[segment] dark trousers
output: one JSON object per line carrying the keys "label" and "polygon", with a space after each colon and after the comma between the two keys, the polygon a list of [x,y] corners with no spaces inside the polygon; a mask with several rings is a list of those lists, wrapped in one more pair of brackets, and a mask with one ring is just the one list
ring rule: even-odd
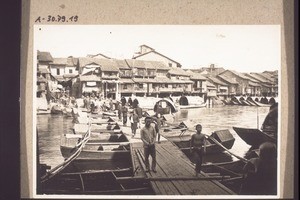
{"label": "dark trousers", "polygon": [[202,164],[203,153],[202,148],[194,148],[192,152],[192,157],[196,165],[195,171],[198,173],[200,173]]}
{"label": "dark trousers", "polygon": [[127,123],[127,115],[124,115],[123,113],[123,125],[126,125]]}
{"label": "dark trousers", "polygon": [[155,145],[151,145],[151,146],[144,147],[145,163],[146,169],[149,170],[149,155],[151,155],[152,159],[152,165],[151,169],[154,170],[156,169],[156,152]]}

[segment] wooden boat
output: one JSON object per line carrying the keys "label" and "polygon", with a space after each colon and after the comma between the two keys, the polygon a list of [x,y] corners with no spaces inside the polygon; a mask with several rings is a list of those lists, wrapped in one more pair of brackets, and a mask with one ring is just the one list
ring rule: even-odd
{"label": "wooden boat", "polygon": [[232,102],[230,100],[226,99],[227,100],[220,100],[226,105],[232,105]]}
{"label": "wooden boat", "polygon": [[[95,124],[91,124],[90,126],[92,134],[93,133],[121,133],[121,131],[120,127],[117,123],[113,122],[112,123],[102,124],[101,125]],[[74,125],[73,129],[75,134],[84,134],[88,131],[89,127],[89,125],[87,124],[74,124]]]}
{"label": "wooden boat", "polygon": [[259,100],[256,96],[256,98],[253,98],[255,99],[257,100],[252,100],[254,99],[251,97],[248,97],[247,100],[249,102],[252,104],[255,104],[256,106],[263,107],[270,107],[271,105],[271,104],[259,102]]}
{"label": "wooden boat", "polygon": [[225,178],[221,180],[219,182],[227,187],[237,194],[238,194],[242,183],[243,183],[244,178],[243,177],[243,168],[245,164],[246,163],[240,160],[235,161],[219,163],[213,163],[203,164],[202,167],[202,171],[207,175],[211,177],[216,176],[221,176]]}
{"label": "wooden boat", "polygon": [[156,112],[162,114],[162,115],[167,114],[174,113],[178,111],[178,110],[177,106],[169,99],[167,98],[163,98],[159,100],[155,103],[155,104],[153,108],[154,112]]}
{"label": "wooden boat", "polygon": [[242,104],[236,97],[232,97],[231,100],[232,105],[242,105]]}
{"label": "wooden boat", "polygon": [[[88,167],[91,168],[93,162],[93,169],[98,168],[99,163],[103,160],[109,160],[113,162],[119,162],[124,159],[130,159],[129,141],[126,136],[122,133],[91,133],[91,137],[82,149],[80,153],[75,160],[87,160],[91,162]],[[73,154],[77,147],[76,145],[80,142],[83,136],[79,134],[66,134],[62,137],[60,149],[63,157],[67,159],[69,157]],[[86,167],[83,164],[81,167]]]}
{"label": "wooden boat", "polygon": [[253,128],[247,128],[233,127],[233,128],[238,135],[248,144],[252,146],[257,147],[261,144],[265,142],[270,142],[277,143],[277,131],[278,111],[278,104],[274,104],[270,109],[270,110],[264,121],[262,126],[262,130],[260,130]]}
{"label": "wooden boat", "polygon": [[197,108],[206,107],[207,104],[202,97],[196,96],[186,96],[182,95],[184,96],[173,96],[172,98],[179,109],[190,109]]}
{"label": "wooden boat", "polygon": [[265,133],[257,129],[246,128],[234,127],[233,128],[235,131],[240,137],[242,139],[249,145],[258,147],[261,144],[265,142],[272,142],[276,143],[277,139],[272,135]]}
{"label": "wooden boat", "polygon": [[[96,169],[94,166],[94,159],[78,159],[82,152],[83,148],[89,140],[86,140],[73,155],[61,164],[50,170],[41,170],[40,176],[37,186],[37,194],[72,194],[103,195],[135,195],[154,194],[149,182],[143,178],[137,179],[133,178],[135,173],[132,156],[127,157],[127,156],[116,159],[100,159]],[[132,151],[131,145],[129,148],[130,152]]]}
{"label": "wooden boat", "polygon": [[177,106],[179,107],[179,109],[183,110],[184,109],[188,109],[199,108],[206,107],[207,106],[207,102],[203,102],[205,103],[197,104],[193,104],[185,105],[181,105]]}
{"label": "wooden boat", "polygon": [[[188,128],[182,124],[177,127],[169,128],[164,128],[162,133],[161,134],[166,138],[175,144],[189,157],[190,155],[190,143],[191,135],[195,132],[188,131],[187,132]],[[216,131],[211,134],[212,135],[208,137],[206,141],[206,153],[209,154],[217,153],[225,151],[224,150],[224,149],[214,142],[211,138],[211,137],[215,139],[220,143],[227,149],[231,149],[234,143],[235,139],[231,133],[227,130],[219,130],[221,131]]]}

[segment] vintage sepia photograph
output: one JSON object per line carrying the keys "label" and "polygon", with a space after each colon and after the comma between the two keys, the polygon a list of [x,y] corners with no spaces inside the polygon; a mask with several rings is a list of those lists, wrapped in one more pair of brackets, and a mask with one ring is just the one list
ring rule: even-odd
{"label": "vintage sepia photograph", "polygon": [[204,198],[219,198],[225,196],[230,199],[241,198],[278,198],[280,185],[280,159],[285,156],[280,153],[281,143],[280,139],[281,114],[278,110],[281,102],[281,25],[48,25],[34,24],[33,29],[33,99],[33,140],[32,144],[33,160],[33,185],[35,197],[50,197],[113,198],[121,197],[140,198]]}

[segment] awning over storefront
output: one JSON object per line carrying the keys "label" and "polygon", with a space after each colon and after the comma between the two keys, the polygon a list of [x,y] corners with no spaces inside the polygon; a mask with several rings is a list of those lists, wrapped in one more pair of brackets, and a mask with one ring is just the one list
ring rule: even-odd
{"label": "awning over storefront", "polygon": [[84,87],[83,90],[83,92],[91,92],[95,91],[96,92],[100,91],[98,87]]}
{"label": "awning over storefront", "polygon": [[121,83],[126,83],[126,84],[130,83],[134,83],[134,82],[131,78],[127,79],[123,78],[125,79],[119,79],[119,81],[118,79],[119,83],[123,84]]}
{"label": "awning over storefront", "polygon": [[118,83],[120,81],[116,80],[102,80],[102,83]]}

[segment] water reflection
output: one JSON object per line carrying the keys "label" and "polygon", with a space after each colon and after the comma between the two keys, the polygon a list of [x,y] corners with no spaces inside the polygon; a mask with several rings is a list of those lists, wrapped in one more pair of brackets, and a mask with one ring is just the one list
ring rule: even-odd
{"label": "water reflection", "polygon": [[[186,120],[190,120],[196,123],[201,123],[203,127],[203,133],[210,135],[213,131],[227,129],[232,133],[235,138],[235,142],[231,150],[231,151],[239,156],[244,157],[250,146],[245,143],[235,132],[232,128],[234,126],[250,128],[260,128],[266,115],[269,111],[269,107],[233,106],[216,106],[216,107],[181,110],[175,114],[175,120],[179,122]],[[73,127],[72,118],[66,117],[62,115],[47,115],[37,115],[37,129],[38,127],[40,161],[49,165],[55,166],[63,161],[60,151],[60,135],[66,133],[71,133]],[[222,154],[208,155],[204,157],[204,162],[225,162],[237,159],[226,153],[220,153]]]}

